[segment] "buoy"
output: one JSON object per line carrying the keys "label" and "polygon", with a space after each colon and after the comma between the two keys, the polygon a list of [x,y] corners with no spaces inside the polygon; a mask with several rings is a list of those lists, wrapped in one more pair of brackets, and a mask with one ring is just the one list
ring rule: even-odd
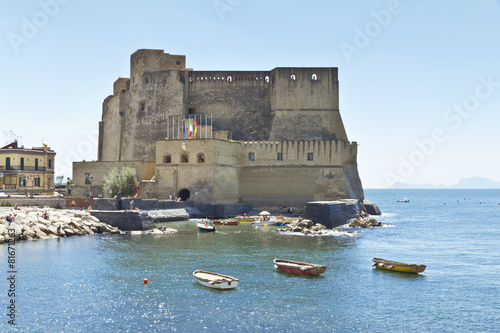
{"label": "buoy", "polygon": [[148,283],[148,279],[144,279],[144,284],[147,284]]}

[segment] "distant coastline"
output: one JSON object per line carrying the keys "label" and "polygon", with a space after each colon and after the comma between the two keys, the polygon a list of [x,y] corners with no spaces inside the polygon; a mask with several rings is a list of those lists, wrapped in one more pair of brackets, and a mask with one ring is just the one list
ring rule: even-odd
{"label": "distant coastline", "polygon": [[389,187],[389,189],[500,189],[500,182],[490,180],[486,178],[480,177],[471,177],[462,179],[456,184],[448,186],[444,185],[435,185],[427,183],[425,184],[420,184],[404,183],[396,182]]}

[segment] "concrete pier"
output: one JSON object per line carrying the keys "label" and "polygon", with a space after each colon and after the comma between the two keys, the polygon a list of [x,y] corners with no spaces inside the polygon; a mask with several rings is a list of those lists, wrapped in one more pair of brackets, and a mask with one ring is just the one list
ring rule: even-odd
{"label": "concrete pier", "polygon": [[361,205],[358,200],[352,199],[343,199],[345,200],[333,201],[327,201],[307,202],[304,213],[304,218],[311,220],[315,223],[321,223],[329,229],[348,223],[349,219],[360,216],[361,212]]}

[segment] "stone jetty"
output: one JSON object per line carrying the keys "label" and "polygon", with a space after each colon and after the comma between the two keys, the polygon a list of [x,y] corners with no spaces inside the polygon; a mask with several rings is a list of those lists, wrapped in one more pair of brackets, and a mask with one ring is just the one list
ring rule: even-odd
{"label": "stone jetty", "polygon": [[[99,219],[91,215],[88,211],[29,207],[22,207],[20,210],[14,210],[4,211],[0,217],[0,243],[4,243],[8,237],[8,229],[14,229],[15,240],[27,240],[53,238],[57,238],[59,225],[60,227],[59,236],[64,237],[90,235],[95,233],[112,234],[121,234],[120,230],[105,223],[99,221]],[[7,221],[7,216],[11,215],[15,218],[13,222]]]}

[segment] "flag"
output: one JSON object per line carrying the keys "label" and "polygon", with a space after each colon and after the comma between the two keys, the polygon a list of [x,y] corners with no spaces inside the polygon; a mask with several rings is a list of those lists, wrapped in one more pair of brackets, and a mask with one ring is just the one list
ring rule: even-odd
{"label": "flag", "polygon": [[195,124],[194,133],[194,137],[196,137],[197,129],[198,125],[197,124],[197,120],[195,116]]}
{"label": "flag", "polygon": [[184,139],[186,134],[185,121],[183,121],[183,122],[183,137]]}
{"label": "flag", "polygon": [[189,120],[189,137],[191,137],[193,130],[192,122],[190,118]]}

